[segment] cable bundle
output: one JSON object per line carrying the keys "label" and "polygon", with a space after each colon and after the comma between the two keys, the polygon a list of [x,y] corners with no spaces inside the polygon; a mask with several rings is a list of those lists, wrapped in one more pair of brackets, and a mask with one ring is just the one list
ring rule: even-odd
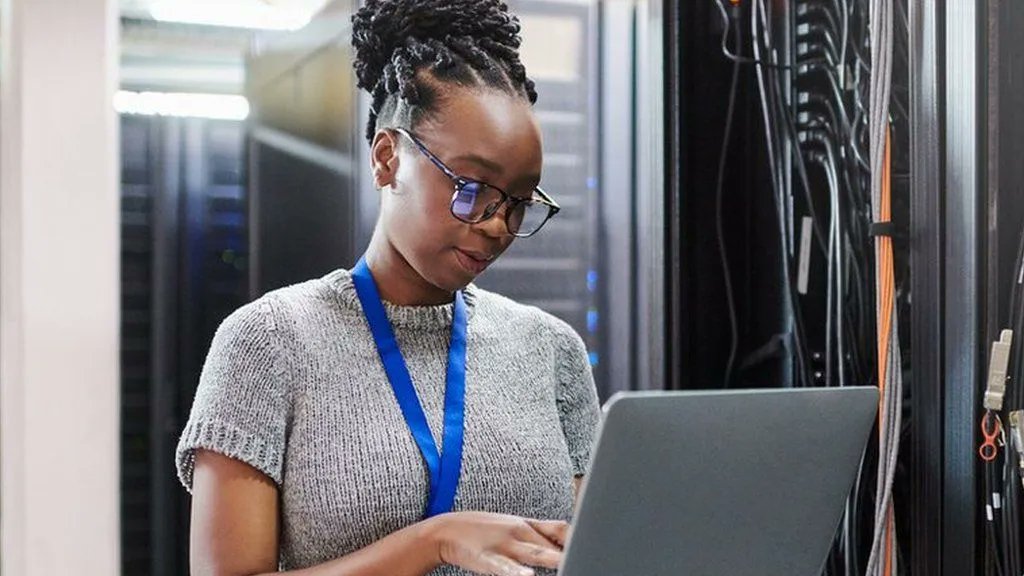
{"label": "cable bundle", "polygon": [[[882,393],[879,414],[879,458],[874,538],[866,572],[870,576],[887,576],[897,573],[897,547],[892,493],[899,450],[902,410],[902,366],[899,343],[898,318],[896,306],[892,240],[886,237],[876,239],[876,280],[878,299],[878,356],[879,386]],[[891,95],[893,43],[893,0],[872,0],[870,8],[872,66],[870,79],[870,123],[869,127],[872,185],[872,212],[875,222],[891,222],[891,134],[889,126],[889,106]]]}
{"label": "cable bundle", "polygon": [[[893,242],[893,151],[895,144],[890,115],[894,47],[894,0],[795,0],[792,51],[773,37],[773,3],[762,0],[726,3],[716,0],[725,27],[720,50],[734,63],[716,200],[719,213],[719,248],[730,301],[729,269],[720,217],[724,160],[727,153],[741,65],[751,65],[755,72],[782,254],[785,304],[793,319],[790,336],[796,386],[839,386],[878,383],[881,393],[877,450],[869,450],[851,496],[835,548],[826,567],[826,575],[894,576],[900,569],[893,496],[902,427],[903,369],[899,337],[897,278]],[[725,383],[730,386],[736,351],[736,318],[730,314],[733,337]],[[825,260],[824,285],[809,285],[818,260]],[[741,38],[749,29],[750,55],[743,55]],[[900,3],[900,15],[906,30],[905,6]],[[895,99],[896,110],[906,121],[906,113]]]}
{"label": "cable bundle", "polygon": [[991,576],[1012,576],[1024,573],[1024,544],[1020,530],[1024,524],[1024,448],[1024,230],[1022,230],[1013,272],[1010,305],[1010,329],[1004,330],[999,341],[993,344],[989,370],[988,384],[984,398],[984,412],[981,422],[981,432],[984,440],[978,451],[984,465],[984,486],[986,517],[985,531],[987,556],[986,573]]}

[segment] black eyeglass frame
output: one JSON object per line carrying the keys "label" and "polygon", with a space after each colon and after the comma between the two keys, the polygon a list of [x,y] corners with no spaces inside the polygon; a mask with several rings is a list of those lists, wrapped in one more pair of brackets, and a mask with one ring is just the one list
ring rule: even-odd
{"label": "black eyeglass frame", "polygon": [[[394,128],[396,132],[408,138],[431,163],[456,184],[450,205],[450,211],[453,217],[467,224],[478,224],[491,219],[504,205],[508,206],[505,212],[505,220],[506,228],[511,235],[520,238],[527,238],[533,236],[543,228],[549,220],[561,211],[559,204],[538,186],[533,189],[533,198],[520,198],[509,194],[499,187],[474,179],[458,175],[433,153],[414,135],[409,131],[403,128]],[[455,207],[460,194],[466,186],[473,183],[485,187],[493,189],[499,193],[501,200],[488,207],[478,220],[461,216],[456,212]],[[519,204],[542,205],[548,208],[548,212],[546,216],[534,230],[528,233],[513,232],[509,221],[509,217]]]}

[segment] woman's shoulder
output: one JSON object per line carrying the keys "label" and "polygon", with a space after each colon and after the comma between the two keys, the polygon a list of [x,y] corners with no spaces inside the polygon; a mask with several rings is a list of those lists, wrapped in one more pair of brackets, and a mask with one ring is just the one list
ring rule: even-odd
{"label": "woman's shoulder", "polygon": [[333,305],[337,287],[342,278],[347,275],[347,271],[339,269],[322,277],[311,279],[267,292],[262,298],[267,300],[282,313],[297,313],[309,310],[317,310]]}
{"label": "woman's shoulder", "polygon": [[280,331],[298,325],[312,318],[322,317],[325,310],[329,310],[335,305],[332,297],[334,293],[333,283],[339,272],[335,271],[323,277],[312,279],[270,291],[234,311],[222,324],[222,329],[239,328],[256,325],[263,329],[274,331]]}
{"label": "woman's shoulder", "polygon": [[573,327],[566,321],[536,306],[518,302],[506,296],[474,286],[474,290],[477,301],[478,313],[483,323],[500,330],[510,330],[527,335],[536,335],[553,340],[558,346],[575,350],[582,346],[582,339]]}

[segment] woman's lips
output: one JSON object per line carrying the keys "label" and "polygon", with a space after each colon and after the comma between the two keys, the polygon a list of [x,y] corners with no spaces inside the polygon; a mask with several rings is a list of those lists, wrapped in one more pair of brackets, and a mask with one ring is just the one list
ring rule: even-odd
{"label": "woman's lips", "polygon": [[461,266],[468,272],[474,275],[478,275],[484,272],[495,258],[481,253],[467,251],[456,248],[455,250],[456,256]]}

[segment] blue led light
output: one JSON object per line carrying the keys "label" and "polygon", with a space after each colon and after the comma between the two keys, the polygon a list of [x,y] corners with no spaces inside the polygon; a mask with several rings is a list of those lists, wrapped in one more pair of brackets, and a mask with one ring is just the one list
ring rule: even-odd
{"label": "blue led light", "polygon": [[596,333],[598,329],[599,314],[597,310],[593,309],[590,309],[587,314],[587,328],[590,333]]}
{"label": "blue led light", "polygon": [[589,292],[595,292],[597,289],[597,285],[599,277],[596,270],[589,270],[587,276],[587,286]]}
{"label": "blue led light", "polygon": [[589,361],[592,367],[596,367],[599,363],[599,354],[595,351],[589,352]]}

